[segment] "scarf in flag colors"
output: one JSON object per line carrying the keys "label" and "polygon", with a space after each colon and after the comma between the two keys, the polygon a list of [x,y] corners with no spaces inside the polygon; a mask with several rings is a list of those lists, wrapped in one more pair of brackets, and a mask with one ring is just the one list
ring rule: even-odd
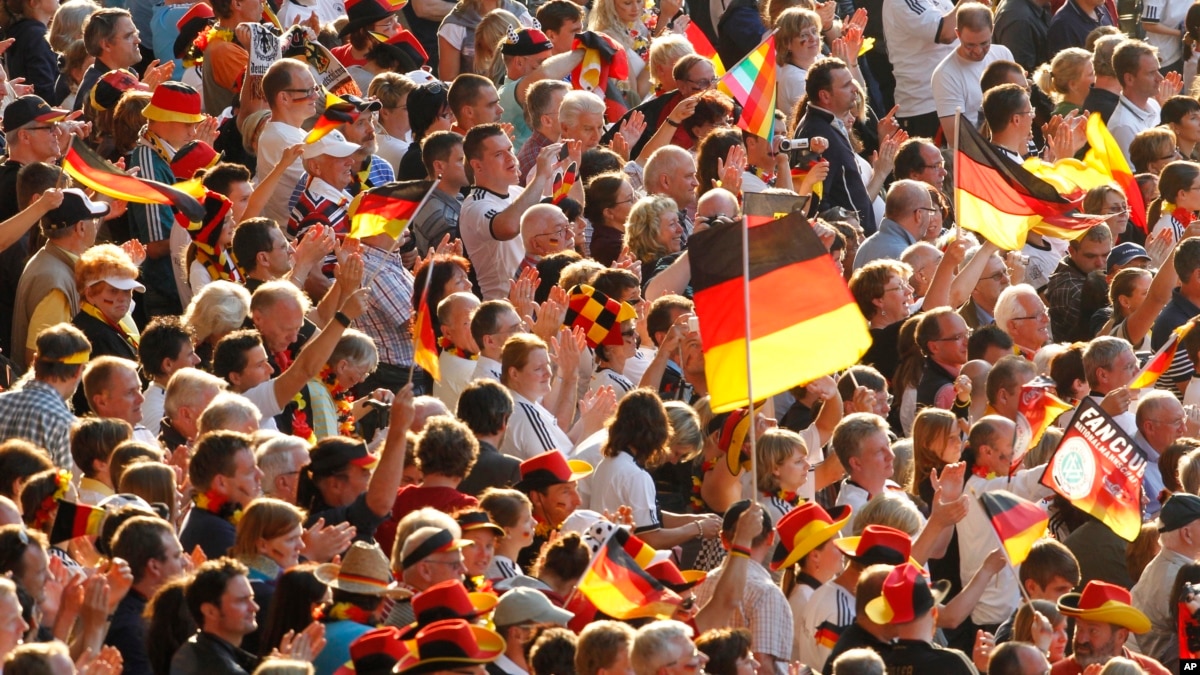
{"label": "scarf in flag colors", "polygon": [[974,231],[1004,250],[1020,250],[1024,245],[1027,234],[1031,230],[1057,238],[1077,239],[1093,226],[1104,222],[1107,216],[1097,215],[1079,215],[1076,202],[1061,194],[1055,185],[1035,175],[1023,166],[1003,154],[984,139],[968,120],[959,116],[959,142],[955,160],[958,174],[958,184],[956,188],[957,218],[963,227]]}
{"label": "scarf in flag colors", "polygon": [[[719,225],[694,235],[688,243],[695,307],[699,322],[713,413],[721,413],[749,405],[748,378],[752,375],[755,398],[761,400],[856,363],[872,343],[867,323],[825,248],[801,212],[795,212],[797,198],[783,198],[791,204],[778,203],[775,195],[745,194],[745,221]],[[748,237],[749,262],[743,258],[743,236]],[[747,369],[747,339],[750,343],[751,367]],[[746,284],[749,288],[749,308],[745,301]],[[750,332],[746,333],[748,311]]]}
{"label": "scarf in flag colors", "polygon": [[1190,331],[1194,324],[1189,321],[1174,330],[1168,340],[1147,362],[1137,374],[1129,385],[1129,389],[1142,389],[1154,387],[1158,380],[1170,367],[1180,342]]}
{"label": "scarf in flag colors", "polygon": [[720,83],[742,107],[742,115],[738,122],[739,127],[761,138],[769,140],[774,136],[776,101],[776,53],[775,36],[773,32],[767,39],[736,64],[720,79]]}
{"label": "scarf in flag colors", "polygon": [[997,490],[982,493],[979,498],[992,526],[1001,542],[1011,565],[1020,565],[1028,556],[1035,542],[1045,535],[1049,515],[1039,506],[1007,491]]}
{"label": "scarf in flag colors", "polygon": [[78,138],[73,138],[70,148],[62,164],[63,171],[84,186],[98,193],[123,201],[142,204],[154,204],[173,207],[190,221],[201,221],[206,211],[199,201],[185,192],[163,183],[129,175],[103,158]]}
{"label": "scarf in flag colors", "polygon": [[1141,510],[1142,480],[1147,462],[1131,438],[1091,398],[1085,398],[1080,404],[1058,447],[1052,456],[1041,478],[1041,483],[1065,498],[1078,508],[1099,520],[1126,541],[1134,541],[1140,532],[1142,523]]}

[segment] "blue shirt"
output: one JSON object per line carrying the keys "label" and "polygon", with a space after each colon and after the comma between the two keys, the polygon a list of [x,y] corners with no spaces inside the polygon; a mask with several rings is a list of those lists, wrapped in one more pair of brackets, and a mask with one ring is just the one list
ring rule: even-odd
{"label": "blue shirt", "polygon": [[909,246],[917,242],[916,237],[906,230],[897,222],[885,217],[882,221],[879,230],[867,238],[860,247],[853,262],[853,269],[857,270],[873,260],[887,259],[899,260],[902,252]]}

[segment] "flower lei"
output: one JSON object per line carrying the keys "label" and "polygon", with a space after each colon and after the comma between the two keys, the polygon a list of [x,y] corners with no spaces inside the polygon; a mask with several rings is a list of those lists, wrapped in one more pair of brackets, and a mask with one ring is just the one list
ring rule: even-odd
{"label": "flower lei", "polygon": [[535,537],[539,537],[545,539],[549,539],[558,528],[553,526],[547,522],[538,522],[535,527]]}
{"label": "flower lei", "polygon": [[990,480],[997,477],[997,474],[982,466],[977,464],[972,467],[971,471],[973,475],[982,478],[986,480]]}
{"label": "flower lei", "polygon": [[355,437],[355,419],[352,411],[354,399],[353,393],[338,383],[336,374],[330,366],[326,365],[319,374],[319,378],[326,388],[334,403],[337,413],[338,434],[342,436]]}
{"label": "flower lei", "polygon": [[649,52],[650,42],[649,30],[643,33],[636,27],[630,27],[628,32],[633,42],[633,49],[643,60],[647,60]]}
{"label": "flower lei", "polygon": [[438,340],[438,345],[442,352],[448,352],[457,357],[469,360],[476,360],[478,356],[470,353],[456,346],[447,336],[443,335]]}
{"label": "flower lei", "polygon": [[305,391],[303,388],[292,399],[297,405],[292,415],[291,424],[291,435],[316,443],[313,430],[308,420],[307,405],[305,398]]}
{"label": "flower lei", "polygon": [[35,514],[32,525],[33,529],[42,530],[50,521],[58,501],[66,496],[72,479],[72,474],[65,470],[58,470],[54,476],[55,486],[55,491],[42,500]]}
{"label": "flower lei", "polygon": [[485,576],[480,575],[478,576],[472,576],[468,577],[464,580],[464,584],[468,591],[473,592],[495,593],[493,586],[492,581]]}
{"label": "flower lei", "polygon": [[214,514],[236,525],[242,517],[242,510],[239,505],[229,501],[227,496],[217,493],[215,489],[211,489],[206,492],[193,494],[193,502],[197,508]]}
{"label": "flower lei", "polygon": [[711,458],[703,461],[700,468],[701,474],[692,476],[692,489],[690,499],[690,504],[694,512],[699,513],[703,512],[706,506],[701,494],[703,476],[716,467],[716,458]]}

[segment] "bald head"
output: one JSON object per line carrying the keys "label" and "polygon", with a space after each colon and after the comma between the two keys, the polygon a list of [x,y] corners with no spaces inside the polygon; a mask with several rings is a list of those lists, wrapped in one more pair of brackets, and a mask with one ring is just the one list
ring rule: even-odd
{"label": "bald head", "polygon": [[445,297],[437,306],[437,317],[442,329],[442,334],[450,339],[454,345],[471,353],[477,353],[478,349],[470,330],[472,315],[482,302],[476,296],[468,292],[458,292]]}
{"label": "bald head", "polygon": [[738,200],[730,191],[722,188],[714,188],[700,197],[697,204],[697,217],[703,217],[711,219],[721,217],[734,218],[740,215]]}
{"label": "bald head", "polygon": [[574,247],[574,241],[570,234],[569,222],[560,207],[549,204],[537,204],[530,208],[522,215],[520,223],[521,234],[525,249],[528,254],[542,256],[553,254]]}
{"label": "bald head", "polygon": [[15,502],[11,499],[4,496],[0,496],[0,527],[8,525],[22,525],[23,523],[20,511]]}
{"label": "bald head", "polygon": [[925,184],[909,179],[903,179],[894,182],[887,192],[885,203],[885,214],[887,218],[903,224],[915,218],[914,210],[931,207],[931,198]]}
{"label": "bald head", "polygon": [[697,185],[695,160],[690,152],[678,146],[669,145],[656,150],[646,162],[643,174],[644,178],[643,183],[648,194],[662,195],[672,198],[680,209],[688,209],[696,203],[696,189]]}
{"label": "bald head", "polygon": [[415,397],[414,402],[415,415],[410,430],[415,433],[422,431],[428,419],[437,415],[454,416],[446,404],[436,397],[425,395]]}
{"label": "bald head", "polygon": [[942,258],[942,253],[934,246],[926,242],[918,242],[905,249],[901,255],[901,261],[908,264],[913,270],[913,275],[909,280],[914,289],[914,295],[919,298],[924,296],[928,290],[937,266]]}

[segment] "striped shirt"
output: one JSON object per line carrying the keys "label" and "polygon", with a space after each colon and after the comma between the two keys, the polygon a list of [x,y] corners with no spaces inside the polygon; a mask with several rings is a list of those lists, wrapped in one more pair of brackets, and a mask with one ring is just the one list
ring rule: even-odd
{"label": "striped shirt", "polygon": [[569,458],[575,445],[560,427],[554,415],[539,403],[531,401],[515,391],[511,391],[514,402],[514,408],[503,440],[499,449],[502,453],[524,460],[553,449],[558,450]]}
{"label": "striped shirt", "polygon": [[7,392],[0,394],[0,436],[5,439],[18,438],[26,440],[46,450],[57,468],[72,471],[79,475],[75,468],[70,450],[70,428],[76,420],[62,396],[50,385],[35,379],[30,379]]}
{"label": "striped shirt", "polygon": [[295,239],[301,237],[308,228],[315,224],[323,224],[331,226],[337,234],[348,234],[350,226],[347,210],[351,200],[350,195],[319,178],[309,176],[302,184],[304,188],[291,210],[287,226],[287,234]]}
{"label": "striped shirt", "polygon": [[814,591],[802,615],[795,619],[796,641],[800,646],[800,654],[794,655],[799,661],[809,666],[815,671],[821,671],[841,633],[854,622],[856,617],[855,596],[831,579]]}

